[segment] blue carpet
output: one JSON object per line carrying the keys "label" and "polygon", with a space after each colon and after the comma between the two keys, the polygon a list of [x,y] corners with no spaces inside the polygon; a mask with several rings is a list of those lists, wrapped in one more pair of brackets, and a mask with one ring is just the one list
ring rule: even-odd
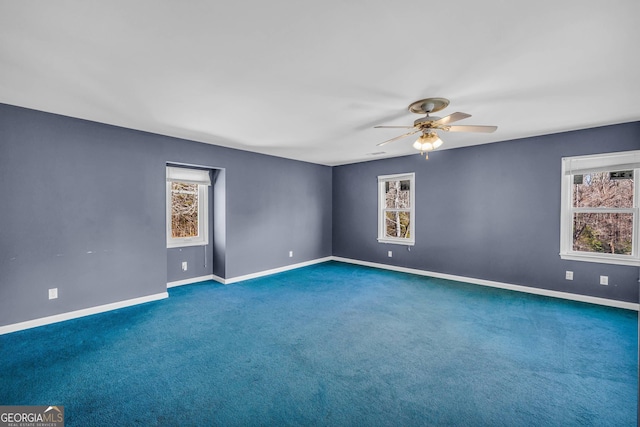
{"label": "blue carpet", "polygon": [[0,336],[0,405],[65,405],[66,426],[201,425],[237,426],[268,425],[394,426],[443,425],[468,426],[562,426],[585,425],[636,426],[638,382],[636,312],[566,301],[442,280],[331,262],[227,286],[209,282],[172,289],[167,300]]}

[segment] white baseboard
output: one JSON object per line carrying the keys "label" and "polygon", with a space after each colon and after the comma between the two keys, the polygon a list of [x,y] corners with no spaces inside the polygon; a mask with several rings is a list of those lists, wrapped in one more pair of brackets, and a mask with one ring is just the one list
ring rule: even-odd
{"label": "white baseboard", "polygon": [[[336,261],[401,272],[468,283],[479,285],[552,297],[601,305],[632,310],[640,311],[640,304],[570,293],[543,289],[454,275],[352,259],[334,256],[330,256],[313,260],[226,279],[213,275],[208,275],[167,283],[167,288],[185,285],[209,280],[213,280],[226,285],[287,271],[329,261]],[[0,335],[6,334],[32,328],[100,313],[163,299],[169,297],[168,292],[156,294],[79,310],[13,324],[0,326]]]}
{"label": "white baseboard", "polygon": [[8,325],[0,326],[0,335],[6,334],[19,331],[46,325],[87,316],[114,310],[121,308],[132,306],[148,302],[160,300],[168,297],[168,292],[155,294],[127,300],[74,311],[46,317]]}
{"label": "white baseboard", "polygon": [[225,279],[220,277],[216,275],[211,275],[211,279],[222,284],[225,284]]}
{"label": "white baseboard", "polygon": [[316,264],[333,260],[333,257],[329,256],[304,262],[289,265],[277,268],[262,271],[226,279],[212,274],[212,275],[203,276],[171,282],[167,283],[167,288],[191,284],[211,280],[227,285],[251,279],[258,278],[278,273],[296,269]]}
{"label": "white baseboard", "polygon": [[332,256],[331,260],[342,262],[389,270],[419,275],[450,280],[464,282],[484,286],[510,290],[545,296],[589,303],[638,311],[640,311],[640,304],[583,295],[524,286],[487,280],[421,270],[384,264]]}
{"label": "white baseboard", "polygon": [[202,276],[170,282],[167,283],[167,288],[169,288],[186,285],[211,280],[216,280],[217,276],[210,274],[212,275],[208,275]]}
{"label": "white baseboard", "polygon": [[272,269],[235,277],[227,279],[222,279],[224,284],[230,284],[252,279],[266,276],[295,269],[329,261],[330,261],[334,258],[330,256],[326,257],[308,261]]}
{"label": "white baseboard", "polygon": [[227,285],[251,279],[267,276],[278,273],[296,269],[324,262],[330,261],[334,258],[330,256],[303,262],[276,268],[257,272],[225,279],[215,275],[211,275],[203,276],[167,283],[168,288],[172,287],[186,285],[211,280]]}

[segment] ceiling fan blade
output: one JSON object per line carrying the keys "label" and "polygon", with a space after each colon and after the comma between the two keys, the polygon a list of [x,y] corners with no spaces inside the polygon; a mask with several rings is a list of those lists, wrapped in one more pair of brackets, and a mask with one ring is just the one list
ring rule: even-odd
{"label": "ceiling fan blade", "polygon": [[387,126],[381,125],[383,126],[374,126],[374,128],[403,128],[410,129],[415,127],[413,126]]}
{"label": "ceiling fan blade", "polygon": [[383,142],[376,144],[378,146],[382,146],[386,144],[400,139],[414,134],[420,132],[420,129],[416,129],[403,135],[401,135]]}
{"label": "ceiling fan blade", "polygon": [[456,112],[437,120],[432,123],[435,127],[448,124],[457,121],[470,117],[472,116],[469,114],[464,113],[460,112]]}
{"label": "ceiling fan blade", "polygon": [[497,130],[497,126],[485,126],[463,125],[455,125],[453,126],[446,126],[441,129],[443,130],[453,132],[474,132],[491,133]]}

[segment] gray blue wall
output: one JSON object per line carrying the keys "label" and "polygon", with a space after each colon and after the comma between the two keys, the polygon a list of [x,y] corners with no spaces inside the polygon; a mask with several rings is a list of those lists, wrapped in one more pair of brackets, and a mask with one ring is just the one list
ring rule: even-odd
{"label": "gray blue wall", "polygon": [[[418,155],[333,167],[333,255],[343,257],[449,274],[638,303],[638,267],[633,267],[560,260],[559,256],[561,165],[561,157],[640,149],[640,122],[618,125],[465,148],[433,152],[428,161]],[[416,172],[416,244],[409,252],[406,246],[377,243],[377,175]],[[609,275],[609,286],[599,285],[599,275]],[[565,281],[565,270],[574,271],[574,281]],[[388,259],[387,250],[393,250],[393,257]]]}
{"label": "gray blue wall", "polygon": [[[178,261],[167,251],[165,233],[165,165],[170,162],[202,165],[225,170],[220,180],[225,190],[212,196],[214,214],[224,207],[224,227],[213,226],[212,270],[195,270],[189,273],[197,276],[206,271],[226,279],[331,255],[332,168],[157,135],[0,104],[0,326],[149,295],[165,292],[168,278],[184,278],[177,272],[181,265],[169,266],[167,260]],[[48,288],[59,288],[59,299],[48,301]],[[293,250],[295,256],[289,259],[288,250]]]}
{"label": "gray blue wall", "polygon": [[[640,122],[432,153],[429,162],[418,155],[347,165],[333,168],[172,138],[0,104],[0,326],[164,292],[168,281],[213,274],[226,279],[325,257],[331,255],[638,303],[638,268],[559,260],[560,157],[640,148]],[[203,247],[167,251],[165,235],[165,167],[168,162],[206,166],[217,171],[210,202],[214,218],[205,268]],[[377,218],[377,175],[416,172],[416,244],[409,252],[404,246],[380,244],[376,242]],[[47,299],[48,288],[59,288],[59,299]],[[609,275],[610,286],[598,285],[598,275]],[[574,270],[575,281],[564,281],[564,270]],[[179,264],[188,260],[190,270],[183,274]]]}

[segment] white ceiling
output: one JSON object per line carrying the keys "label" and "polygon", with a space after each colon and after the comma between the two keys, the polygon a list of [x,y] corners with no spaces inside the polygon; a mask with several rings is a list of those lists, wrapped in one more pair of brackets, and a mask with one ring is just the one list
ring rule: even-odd
{"label": "white ceiling", "polygon": [[182,1],[170,0],[80,0],[34,1],[0,0],[0,102],[213,144],[328,165],[334,165],[414,153],[411,137],[378,148],[375,144],[405,132],[400,129],[372,129],[377,124],[410,125],[418,116],[407,111],[409,103],[425,97],[446,97],[452,102],[439,116],[461,110],[474,116],[456,124],[498,125],[495,134],[443,133],[444,149],[611,124],[640,120],[640,1],[636,0],[443,1],[413,0],[328,0],[312,2],[289,0]]}

